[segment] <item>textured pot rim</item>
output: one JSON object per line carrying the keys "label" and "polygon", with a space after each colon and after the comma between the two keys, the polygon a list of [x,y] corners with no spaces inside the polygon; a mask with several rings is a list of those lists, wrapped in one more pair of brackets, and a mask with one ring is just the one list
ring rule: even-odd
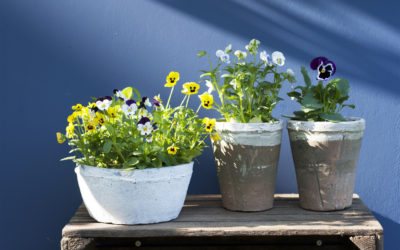
{"label": "textured pot rim", "polygon": [[265,131],[271,132],[275,131],[279,131],[283,129],[283,120],[279,120],[272,123],[267,122],[265,123],[235,123],[218,121],[217,119],[215,126],[215,130],[219,131],[240,132],[244,132]]}
{"label": "textured pot rim", "polygon": [[[151,181],[154,182],[173,179],[180,178],[192,174],[194,161],[190,162],[173,166],[169,166],[157,168],[137,169],[133,170],[113,169],[103,168],[81,164],[77,164],[75,171],[76,175],[81,175],[87,177],[105,178],[108,179],[121,180],[133,182],[147,182]],[[178,171],[178,174],[173,173]]]}
{"label": "textured pot rim", "polygon": [[358,117],[346,117],[347,121],[334,123],[336,122],[316,121],[318,122],[311,121],[307,121],[287,120],[287,130],[303,131],[326,132],[342,132],[361,131],[365,130],[365,119]]}

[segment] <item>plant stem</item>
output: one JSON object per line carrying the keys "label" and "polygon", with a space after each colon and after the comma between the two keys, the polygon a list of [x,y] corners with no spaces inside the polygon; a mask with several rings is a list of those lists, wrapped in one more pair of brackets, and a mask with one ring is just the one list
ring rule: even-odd
{"label": "plant stem", "polygon": [[176,86],[173,86],[170,92],[170,93],[166,107],[167,110],[168,108],[172,94],[174,90],[174,87]]}

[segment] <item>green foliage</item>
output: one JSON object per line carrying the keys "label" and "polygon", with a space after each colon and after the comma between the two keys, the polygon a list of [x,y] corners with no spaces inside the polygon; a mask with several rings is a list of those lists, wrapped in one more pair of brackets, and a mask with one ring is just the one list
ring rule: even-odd
{"label": "green foliage", "polygon": [[287,93],[289,97],[296,99],[301,106],[301,111],[295,111],[293,116],[287,116],[294,120],[311,121],[329,121],[336,122],[345,121],[345,119],[339,112],[345,107],[355,108],[355,105],[344,104],[344,102],[348,100],[350,87],[348,81],[345,79],[335,79],[331,80],[324,86],[323,82],[319,81],[316,85],[312,85],[307,71],[305,67],[301,67],[301,72],[304,78],[305,86],[297,86],[294,91]]}
{"label": "green foliage", "polygon": [[[182,103],[186,100],[186,106],[171,107],[167,104],[163,106],[161,98],[159,106],[154,105],[150,108],[150,102],[145,103],[142,99],[139,92],[134,88],[125,88],[118,96],[114,96],[108,109],[93,112],[94,103],[89,103],[89,105],[73,112],[68,119],[67,133],[60,138],[67,138],[73,155],[61,160],[72,160],[76,163],[106,168],[115,168],[128,170],[150,168],[156,168],[188,163],[201,154],[203,148],[207,146],[204,141],[210,133],[206,131],[203,122],[192,109],[188,108],[189,97],[186,95]],[[137,112],[130,114],[124,108],[125,100],[121,100],[121,94],[125,97],[132,97],[136,102]],[[139,127],[139,123],[144,117],[149,118],[149,122],[152,126],[149,133],[145,134]],[[170,154],[168,148],[173,146],[179,148],[175,154]],[[88,125],[93,125],[94,129],[89,129]],[[173,90],[171,87],[171,98]],[[103,118],[102,123],[99,118]]]}
{"label": "green foliage", "polygon": [[[233,52],[230,45],[223,51],[219,51],[221,55],[215,67],[213,67],[211,58],[207,52],[203,51],[199,52],[198,57],[208,56],[210,70],[201,70],[201,77],[203,81],[210,81],[214,88],[218,94],[220,102],[215,104],[215,108],[228,121],[247,123],[252,122],[271,122],[277,120],[270,114],[280,100],[279,93],[283,83],[287,80],[292,83],[296,81],[294,75],[284,72],[279,72],[277,63],[272,63],[270,58],[268,61],[266,51],[264,59],[258,57],[258,50],[260,42],[254,38],[246,47],[247,52],[237,51]],[[231,58],[232,63],[229,62]]]}

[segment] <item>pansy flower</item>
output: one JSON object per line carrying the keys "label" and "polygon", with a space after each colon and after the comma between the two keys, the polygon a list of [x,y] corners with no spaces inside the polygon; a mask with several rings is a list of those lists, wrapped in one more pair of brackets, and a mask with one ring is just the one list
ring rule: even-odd
{"label": "pansy flower", "polygon": [[88,122],[86,126],[85,125],[85,130],[89,131],[89,132],[94,130],[95,128],[95,124],[92,122]]}
{"label": "pansy flower", "polygon": [[207,80],[205,80],[206,86],[207,88],[208,86],[208,91],[207,91],[210,95],[214,90],[214,86],[211,81]]}
{"label": "pansy flower", "polygon": [[112,102],[112,98],[109,96],[105,96],[107,97],[102,97],[97,99],[96,102],[96,106],[99,110],[103,111],[108,109],[111,106]]}
{"label": "pansy flower", "polygon": [[265,50],[260,53],[260,58],[264,63],[264,65],[270,64],[271,62],[271,57]]}
{"label": "pansy flower", "polygon": [[171,146],[167,148],[168,154],[175,155],[177,152],[179,148],[175,146]]}
{"label": "pansy flower", "polygon": [[158,128],[157,123],[153,123],[152,126],[153,129],[151,130],[155,131],[159,129]]}
{"label": "pansy flower", "polygon": [[116,97],[121,100],[125,101],[127,98],[123,95],[122,91],[118,90],[119,89],[114,89],[113,92]]}
{"label": "pansy flower", "polygon": [[154,96],[152,100],[153,104],[157,107],[161,107],[162,101],[160,97],[160,95],[156,95],[158,96]]}
{"label": "pansy flower", "polygon": [[237,50],[233,53],[239,58],[237,59],[243,59],[243,60],[247,58],[247,53],[243,51],[239,50]]}
{"label": "pansy flower", "polygon": [[105,115],[101,113],[97,112],[96,115],[97,116],[93,119],[95,120],[97,124],[104,125],[106,122]]}
{"label": "pansy flower", "polygon": [[113,106],[115,107],[111,107],[107,109],[107,114],[112,118],[118,118],[118,113],[117,113],[119,109],[119,106]]}
{"label": "pansy flower", "polygon": [[260,41],[256,39],[252,39],[249,43],[249,44],[245,46],[246,50],[247,50],[252,54],[254,55],[257,54],[259,45],[260,45]]}
{"label": "pansy flower", "polygon": [[150,134],[152,134],[151,133],[153,129],[152,124],[151,126],[150,119],[147,117],[142,117],[138,123],[137,127],[139,131],[140,131],[142,136],[146,136]]}
{"label": "pansy flower", "polygon": [[145,108],[146,106],[151,107],[152,105],[148,97],[146,96],[142,98],[142,100],[139,105],[139,108]]}
{"label": "pansy flower", "polygon": [[205,130],[208,132],[212,132],[214,125],[215,127],[216,119],[210,119],[206,117],[206,118],[203,119],[203,123],[205,124]]}
{"label": "pansy flower", "polygon": [[67,117],[68,124],[69,123],[74,123],[77,119],[77,114],[78,113],[74,112],[72,114]]}
{"label": "pansy flower", "polygon": [[73,137],[75,133],[74,134],[75,130],[75,126],[71,123],[69,123],[69,124],[66,128],[66,133],[68,138],[72,138]]}
{"label": "pansy flower", "polygon": [[133,100],[126,100],[122,107],[122,110],[126,116],[133,116],[136,112],[138,108],[136,102]]}
{"label": "pansy flower", "polygon": [[230,58],[229,54],[222,50],[217,50],[216,52],[216,56],[223,62],[227,63],[228,65],[230,62]]}
{"label": "pansy flower", "polygon": [[200,87],[199,84],[198,84],[194,82],[188,82],[184,84],[183,83],[183,88],[182,93],[188,95],[190,95],[197,94]]}
{"label": "pansy flower", "polygon": [[146,136],[146,142],[150,143],[151,142],[153,141],[152,136]]}
{"label": "pansy flower", "polygon": [[201,100],[201,104],[204,108],[209,109],[212,107],[213,101],[213,96],[207,92],[204,92],[203,94],[199,96],[200,100]]}
{"label": "pansy flower", "polygon": [[214,141],[220,141],[221,139],[221,137],[217,134],[213,135],[210,135],[210,138]]}
{"label": "pansy flower", "polygon": [[82,105],[78,103],[79,104],[77,104],[74,106],[72,106],[72,110],[77,111],[81,111],[83,107]]}
{"label": "pansy flower", "polygon": [[163,86],[168,87],[172,87],[176,85],[177,81],[179,81],[180,77],[180,74],[177,72],[175,72],[171,71],[166,78],[166,84]]}
{"label": "pansy flower", "polygon": [[327,80],[336,73],[336,66],[334,62],[327,59],[328,58],[322,57],[317,57],[312,60],[310,64],[311,69],[316,70],[318,70],[317,80],[323,81]]}
{"label": "pansy flower", "polygon": [[285,63],[285,58],[282,52],[278,51],[274,51],[271,56],[272,56],[272,59],[273,63],[277,64],[279,66],[283,66]]}
{"label": "pansy flower", "polygon": [[58,143],[62,144],[66,140],[65,135],[59,132],[56,133]]}

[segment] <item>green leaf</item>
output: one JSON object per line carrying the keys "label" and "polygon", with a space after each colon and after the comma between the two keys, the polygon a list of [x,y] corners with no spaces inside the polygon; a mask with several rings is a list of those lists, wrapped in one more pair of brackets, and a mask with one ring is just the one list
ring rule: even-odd
{"label": "green leaf", "polygon": [[250,122],[248,123],[262,123],[262,119],[259,117],[254,117],[248,121]]}
{"label": "green leaf", "polygon": [[323,119],[327,121],[335,122],[346,121],[346,119],[341,115],[337,113],[332,114],[326,113],[322,113],[321,112],[320,117]]}
{"label": "green leaf", "polygon": [[322,108],[324,106],[323,104],[319,102],[319,100],[314,97],[312,92],[310,91],[306,91],[301,103],[301,107],[303,111],[307,113],[307,112]]}
{"label": "green leaf", "polygon": [[340,91],[342,96],[347,96],[349,92],[350,88],[348,81],[345,79],[340,79],[340,80],[336,82],[336,85],[339,90]]}
{"label": "green leaf", "polygon": [[141,101],[141,97],[140,93],[136,88],[132,87],[132,88],[136,95],[137,99],[137,101]]}
{"label": "green leaf", "polygon": [[355,105],[351,104],[346,104],[342,106],[344,107],[348,107],[354,109],[355,109]]}
{"label": "green leaf", "polygon": [[60,161],[73,160],[75,160],[76,156],[70,156],[68,157],[67,157],[60,159]]}
{"label": "green leaf", "polygon": [[126,160],[123,164],[123,168],[135,166],[136,165],[140,162],[138,158],[134,157],[129,158],[127,161]]}
{"label": "green leaf", "polygon": [[112,145],[112,141],[108,140],[107,140],[103,146],[103,152],[105,153],[109,153],[111,151]]}
{"label": "green leaf", "polygon": [[207,52],[205,51],[199,51],[197,54],[198,57],[200,58],[207,54]]}
{"label": "green leaf", "polygon": [[303,66],[301,66],[301,72],[303,76],[306,86],[309,86],[307,87],[311,86],[311,81],[309,76],[308,73],[307,69]]}
{"label": "green leaf", "polygon": [[290,97],[293,97],[299,99],[301,95],[301,93],[294,91],[288,93],[286,94]]}
{"label": "green leaf", "polygon": [[200,74],[200,78],[202,78],[206,76],[210,76],[213,74],[210,72],[206,73],[205,73],[201,75]]}

